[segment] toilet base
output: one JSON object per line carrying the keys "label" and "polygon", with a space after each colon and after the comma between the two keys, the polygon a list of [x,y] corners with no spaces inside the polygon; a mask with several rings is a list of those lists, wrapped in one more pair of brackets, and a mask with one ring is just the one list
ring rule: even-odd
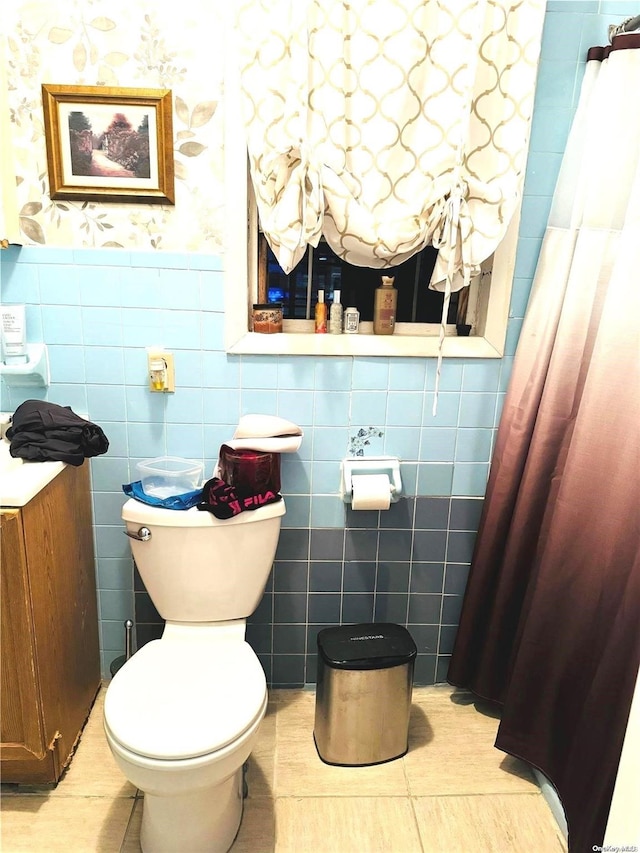
{"label": "toilet base", "polygon": [[183,795],[174,793],[170,796],[160,796],[145,792],[140,840],[142,853],[227,853],[234,841],[241,822],[243,807],[243,770],[241,765],[237,772],[220,784]]}

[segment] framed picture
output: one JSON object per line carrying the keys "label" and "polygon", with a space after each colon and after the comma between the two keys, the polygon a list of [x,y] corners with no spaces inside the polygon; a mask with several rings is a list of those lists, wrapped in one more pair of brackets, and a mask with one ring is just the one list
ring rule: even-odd
{"label": "framed picture", "polygon": [[173,153],[172,104],[171,90],[58,85],[42,84],[42,92],[50,194],[51,199],[81,199],[97,201],[175,203]]}

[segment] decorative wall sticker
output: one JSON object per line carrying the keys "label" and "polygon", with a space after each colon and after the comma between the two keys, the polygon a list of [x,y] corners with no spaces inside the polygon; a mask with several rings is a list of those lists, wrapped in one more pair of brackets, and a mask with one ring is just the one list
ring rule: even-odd
{"label": "decorative wall sticker", "polygon": [[385,435],[383,431],[376,427],[369,427],[365,428],[360,428],[356,434],[349,439],[349,451],[352,456],[365,456],[365,447],[370,446],[372,438],[381,438]]}

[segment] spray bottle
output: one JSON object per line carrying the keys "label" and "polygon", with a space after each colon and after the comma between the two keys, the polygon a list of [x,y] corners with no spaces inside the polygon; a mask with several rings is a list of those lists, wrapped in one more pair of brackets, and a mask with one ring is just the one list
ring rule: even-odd
{"label": "spray bottle", "polygon": [[325,334],[327,331],[327,306],[324,300],[324,289],[318,289],[318,302],[316,303],[314,316],[315,326],[315,334]]}

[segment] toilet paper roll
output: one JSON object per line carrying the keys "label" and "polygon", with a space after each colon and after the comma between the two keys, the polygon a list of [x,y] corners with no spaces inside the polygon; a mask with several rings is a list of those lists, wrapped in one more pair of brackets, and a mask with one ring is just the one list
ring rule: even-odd
{"label": "toilet paper roll", "polygon": [[390,505],[391,486],[388,474],[364,474],[352,476],[352,510],[388,510]]}

